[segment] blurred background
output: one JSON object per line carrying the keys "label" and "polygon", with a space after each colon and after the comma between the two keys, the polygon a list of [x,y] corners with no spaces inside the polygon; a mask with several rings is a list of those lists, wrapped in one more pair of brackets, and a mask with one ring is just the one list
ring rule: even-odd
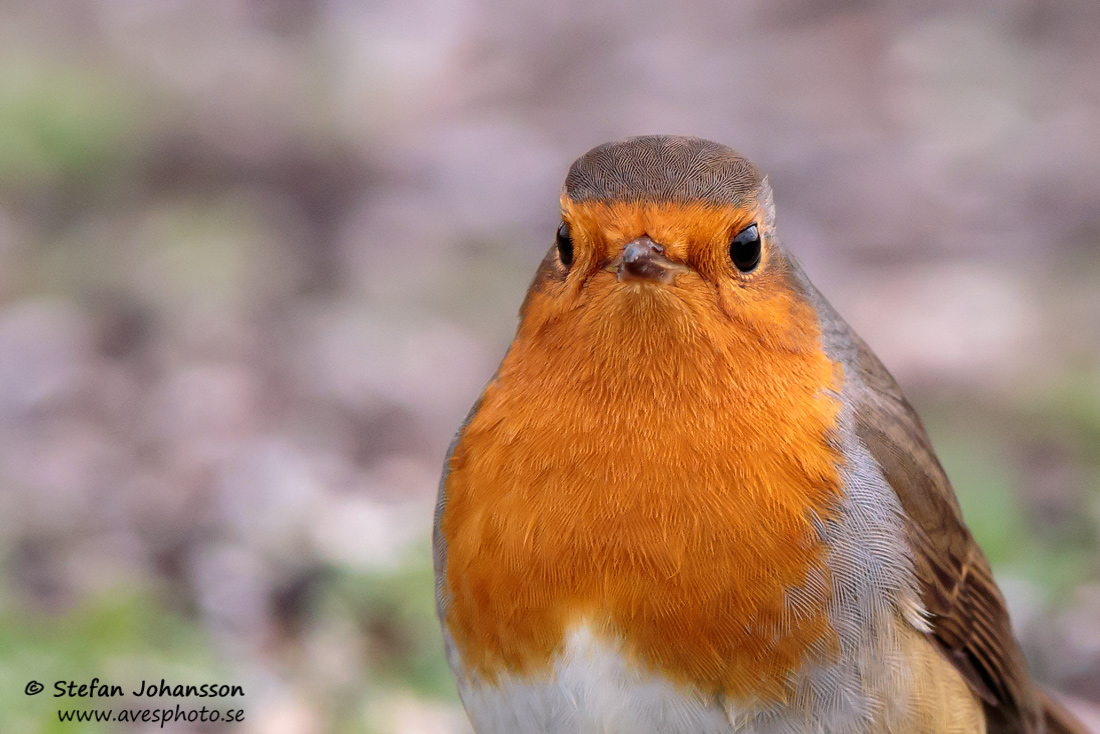
{"label": "blurred background", "polygon": [[[432,0],[9,0],[0,4],[0,729],[7,732],[115,732],[114,726],[57,722],[57,708],[96,703],[50,697],[52,680],[227,682],[245,687],[243,725],[167,727],[180,732],[435,734],[467,732],[434,621],[428,535],[439,469],[451,434],[504,353],[527,282],[554,235],[559,187],[570,161],[594,145],[629,134],[695,133],[735,146],[771,174],[781,234],[822,290],[889,365],[925,419],[973,530],[993,562],[1037,678],[1100,703],[1100,3],[1091,0],[887,3],[852,0],[706,0],[681,4]],[[24,696],[28,679],[46,682],[47,694]]]}

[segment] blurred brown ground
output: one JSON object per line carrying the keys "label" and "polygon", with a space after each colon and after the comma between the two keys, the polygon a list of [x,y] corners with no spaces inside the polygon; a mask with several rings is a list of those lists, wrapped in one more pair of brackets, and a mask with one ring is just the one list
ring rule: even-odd
{"label": "blurred brown ground", "polygon": [[447,440],[507,346],[530,274],[554,235],[560,182],[571,160],[597,143],[626,135],[662,132],[706,136],[741,149],[768,171],[777,196],[780,232],[826,295],[881,355],[924,416],[974,529],[994,562],[1037,677],[1100,703],[1100,3],[1086,1],[868,3],[842,0],[598,4],[456,0],[13,0],[0,5],[0,724],[4,732],[115,731],[56,723],[55,702],[24,697],[25,681],[101,677],[134,686],[142,676],[227,681],[245,685],[246,724],[171,732],[465,732],[433,622],[427,540],[437,477]]}

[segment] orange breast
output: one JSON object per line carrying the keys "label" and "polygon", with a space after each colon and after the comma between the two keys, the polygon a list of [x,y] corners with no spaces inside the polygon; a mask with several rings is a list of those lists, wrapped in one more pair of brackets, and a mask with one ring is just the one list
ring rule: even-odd
{"label": "orange breast", "polygon": [[533,676],[546,671],[570,627],[584,622],[617,639],[639,664],[709,693],[781,699],[786,675],[814,650],[829,650],[834,637],[825,614],[828,578],[814,516],[827,521],[839,492],[838,457],[831,441],[838,412],[839,369],[821,351],[814,312],[794,295],[780,288],[754,307],[783,329],[782,340],[739,325],[708,308],[704,289],[674,293],[645,287],[626,293],[612,276],[596,275],[583,309],[555,310],[534,295],[517,338],[451,459],[441,531],[447,543],[446,579],[451,600],[446,621],[468,670],[491,679],[502,671]]}

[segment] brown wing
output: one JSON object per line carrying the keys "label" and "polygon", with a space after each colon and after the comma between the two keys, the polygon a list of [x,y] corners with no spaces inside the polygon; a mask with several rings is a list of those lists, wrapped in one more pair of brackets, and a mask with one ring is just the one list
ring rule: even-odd
{"label": "brown wing", "polygon": [[989,563],[964,524],[954,492],[933,450],[921,422],[886,369],[863,342],[856,337],[859,347],[858,366],[870,393],[857,408],[856,427],[858,435],[878,463],[899,498],[908,520],[907,531],[923,601],[931,615],[932,637],[984,704],[990,734],[1037,734],[1043,731],[1041,706],[1013,634],[1004,601],[993,579]]}

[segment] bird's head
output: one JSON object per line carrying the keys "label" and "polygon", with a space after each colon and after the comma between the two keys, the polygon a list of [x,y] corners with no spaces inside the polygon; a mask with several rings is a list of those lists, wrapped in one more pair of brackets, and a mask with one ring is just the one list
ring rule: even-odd
{"label": "bird's head", "polygon": [[585,324],[600,325],[599,333],[611,338],[616,350],[624,350],[624,341],[650,345],[656,349],[672,347],[669,341],[716,344],[748,339],[779,349],[798,348],[816,328],[792,273],[793,263],[776,237],[774,204],[769,183],[753,163],[728,147],[699,138],[664,136],[632,138],[599,146],[578,159],[569,170],[561,197],[561,222],[552,245],[533,282],[521,313],[521,335],[563,326],[576,334],[586,332]]}

